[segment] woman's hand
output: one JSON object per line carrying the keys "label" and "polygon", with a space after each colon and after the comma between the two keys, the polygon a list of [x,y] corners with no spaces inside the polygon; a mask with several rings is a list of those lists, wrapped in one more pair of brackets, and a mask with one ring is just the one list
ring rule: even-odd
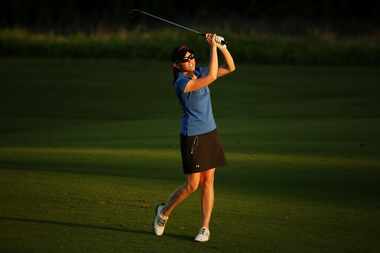
{"label": "woman's hand", "polygon": [[215,39],[216,35],[217,34],[206,33],[206,35],[205,36],[208,43],[210,47],[216,47],[217,45],[217,43]]}
{"label": "woman's hand", "polygon": [[228,48],[227,47],[227,45],[226,44],[218,43],[217,44],[217,48],[221,50]]}

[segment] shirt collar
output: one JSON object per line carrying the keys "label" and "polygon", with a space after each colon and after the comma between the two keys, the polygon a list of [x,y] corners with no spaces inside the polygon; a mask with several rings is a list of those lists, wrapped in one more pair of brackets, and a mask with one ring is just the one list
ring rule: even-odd
{"label": "shirt collar", "polygon": [[[200,77],[201,73],[200,68],[198,67],[196,67],[194,71],[194,74],[198,77]],[[178,77],[181,77],[185,78],[190,79],[190,77],[185,75],[183,72],[179,72]]]}

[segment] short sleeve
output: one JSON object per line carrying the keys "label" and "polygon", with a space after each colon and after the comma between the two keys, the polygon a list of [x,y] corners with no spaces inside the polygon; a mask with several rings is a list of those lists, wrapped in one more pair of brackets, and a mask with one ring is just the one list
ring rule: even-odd
{"label": "short sleeve", "polygon": [[181,77],[177,79],[175,83],[175,85],[176,89],[182,92],[184,92],[186,86],[190,79],[183,77]]}
{"label": "short sleeve", "polygon": [[201,67],[199,68],[201,75],[202,76],[206,76],[208,74],[209,70],[209,68],[207,67]]}

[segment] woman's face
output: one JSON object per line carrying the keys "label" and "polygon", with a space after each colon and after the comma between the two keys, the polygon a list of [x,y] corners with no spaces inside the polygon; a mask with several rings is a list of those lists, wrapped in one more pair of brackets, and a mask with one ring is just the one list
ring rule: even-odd
{"label": "woman's face", "polygon": [[177,63],[177,65],[182,72],[194,72],[196,63],[194,54],[187,52],[182,60]]}

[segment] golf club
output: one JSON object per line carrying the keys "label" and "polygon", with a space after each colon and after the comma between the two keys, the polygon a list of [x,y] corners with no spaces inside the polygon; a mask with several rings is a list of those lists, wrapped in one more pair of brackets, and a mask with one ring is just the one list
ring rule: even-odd
{"label": "golf club", "polygon": [[[137,9],[133,9],[129,12],[131,14],[135,13],[139,13],[150,17],[161,21],[169,24],[183,29],[197,34],[203,36],[206,34],[199,31],[192,28],[187,27],[182,25],[166,19],[152,14],[142,10]],[[218,34],[215,39],[217,43],[224,45],[226,44],[225,40],[222,36],[218,36]]]}

